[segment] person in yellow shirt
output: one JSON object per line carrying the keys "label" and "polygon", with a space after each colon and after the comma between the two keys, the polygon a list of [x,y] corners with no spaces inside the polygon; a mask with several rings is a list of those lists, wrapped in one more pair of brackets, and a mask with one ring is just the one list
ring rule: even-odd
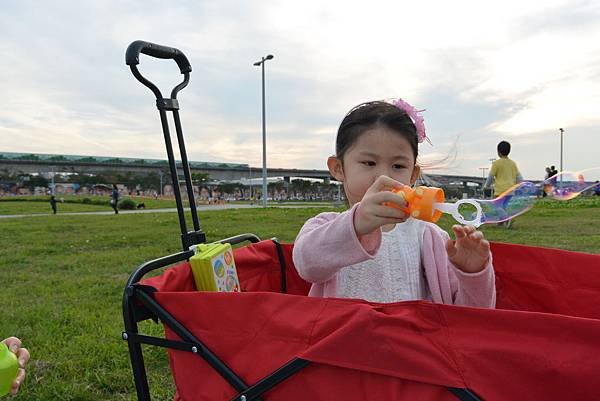
{"label": "person in yellow shirt", "polygon": [[[501,141],[497,146],[497,150],[499,158],[493,162],[490,172],[484,185],[484,188],[489,188],[493,181],[494,187],[494,197],[497,197],[518,183],[522,181],[522,177],[517,165],[513,160],[508,157],[511,150],[511,146],[509,142],[505,141]],[[512,197],[512,196],[506,196],[505,198],[504,207]],[[507,226],[509,226],[512,220],[508,220]]]}
{"label": "person in yellow shirt", "polygon": [[484,187],[490,187],[491,183],[494,182],[494,196],[498,196],[516,184],[523,180],[516,163],[511,159],[508,156],[511,150],[510,142],[502,141],[498,144],[497,149],[499,159],[494,161],[491,168]]}

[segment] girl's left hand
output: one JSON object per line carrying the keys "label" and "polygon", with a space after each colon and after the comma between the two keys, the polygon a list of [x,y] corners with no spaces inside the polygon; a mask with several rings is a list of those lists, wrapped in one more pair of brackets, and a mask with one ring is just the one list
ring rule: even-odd
{"label": "girl's left hand", "polygon": [[453,242],[450,238],[446,244],[446,248],[450,261],[458,268],[462,271],[468,273],[475,273],[481,271],[487,266],[490,256],[490,246],[488,241],[484,239],[483,233],[477,230],[472,226],[466,226],[454,225],[452,228],[457,239]]}

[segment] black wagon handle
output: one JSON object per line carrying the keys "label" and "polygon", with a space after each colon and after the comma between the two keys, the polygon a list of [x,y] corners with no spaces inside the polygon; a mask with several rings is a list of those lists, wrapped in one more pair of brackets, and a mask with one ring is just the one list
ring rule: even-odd
{"label": "black wagon handle", "polygon": [[164,59],[174,59],[178,65],[181,72],[184,76],[183,81],[172,89],[170,99],[176,99],[178,91],[186,87],[189,81],[189,76],[192,69],[187,57],[178,49],[149,42],[139,40],[131,43],[127,48],[125,57],[126,61],[136,79],[151,90],[155,95],[157,99],[157,105],[159,108],[164,107],[177,107],[176,102],[174,103],[168,99],[164,99],[160,90],[150,81],[141,74],[136,66],[139,64],[139,57],[140,53],[148,55],[152,57]]}
{"label": "black wagon handle", "polygon": [[139,64],[139,54],[142,53],[156,58],[167,59],[171,59],[175,60],[182,74],[188,73],[192,71],[191,65],[185,55],[179,49],[171,47],[156,44],[140,40],[138,40],[131,43],[126,50],[126,64],[130,66]]}

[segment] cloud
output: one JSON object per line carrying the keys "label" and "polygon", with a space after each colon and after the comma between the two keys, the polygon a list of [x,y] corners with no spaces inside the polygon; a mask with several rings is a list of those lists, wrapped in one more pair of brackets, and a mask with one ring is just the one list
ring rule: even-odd
{"label": "cloud", "polygon": [[[338,124],[349,109],[363,101],[400,96],[426,110],[426,124],[435,146],[422,148],[423,157],[438,158],[456,154],[456,161],[448,172],[477,175],[495,154],[496,142],[509,137],[526,176],[539,174],[554,149],[547,137],[563,126],[578,146],[570,145],[572,163],[594,164],[593,152],[600,144],[596,106],[600,100],[600,30],[598,5],[593,2],[552,0],[544,3],[510,0],[500,3],[469,1],[445,2],[411,2],[377,1],[368,4],[336,1],[207,2],[203,1],[146,2],[126,1],[78,2],[55,0],[44,3],[26,1],[5,3],[0,18],[0,75],[5,96],[0,115],[0,149],[6,151],[162,158],[165,154],[163,137],[152,93],[135,80],[124,63],[125,47],[134,40],[143,39],[177,47],[184,51],[193,65],[190,83],[178,96],[189,159],[262,164],[261,71],[251,64],[267,53],[276,55],[266,66],[268,164],[273,167],[324,168],[326,157],[332,153]],[[140,71],[168,92],[182,77],[174,62],[141,57]]]}

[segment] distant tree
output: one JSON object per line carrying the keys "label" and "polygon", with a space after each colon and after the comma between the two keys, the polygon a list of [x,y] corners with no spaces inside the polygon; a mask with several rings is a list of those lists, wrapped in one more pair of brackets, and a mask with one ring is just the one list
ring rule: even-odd
{"label": "distant tree", "polygon": [[237,183],[222,183],[217,186],[218,190],[222,193],[227,194],[233,194],[241,188],[241,185]]}
{"label": "distant tree", "polygon": [[160,178],[159,174],[153,172],[146,174],[141,174],[136,177],[136,179],[141,188],[145,190],[154,190],[159,191],[160,187]]}
{"label": "distant tree", "polygon": [[91,186],[95,184],[102,183],[102,182],[97,181],[99,176],[91,174],[87,174],[78,173],[74,174],[73,174],[68,177],[68,182],[72,183],[76,183],[83,187],[84,186]]}
{"label": "distant tree", "polygon": [[196,184],[202,184],[208,182],[210,179],[209,174],[204,172],[196,172],[191,174],[192,178],[191,176],[193,182]]}
{"label": "distant tree", "polygon": [[21,186],[27,188],[28,188],[33,191],[34,187],[48,187],[49,183],[47,179],[40,175],[23,175],[25,176],[21,176]]}
{"label": "distant tree", "polygon": [[87,156],[89,157],[83,157],[79,159],[77,159],[77,162],[84,162],[93,163],[97,162],[97,159],[93,158],[95,157],[91,157]]}
{"label": "distant tree", "polygon": [[307,180],[299,179],[294,179],[291,183],[290,187],[295,197],[296,196],[300,195],[305,199],[306,199],[311,191],[311,185],[312,187],[311,181]]}

